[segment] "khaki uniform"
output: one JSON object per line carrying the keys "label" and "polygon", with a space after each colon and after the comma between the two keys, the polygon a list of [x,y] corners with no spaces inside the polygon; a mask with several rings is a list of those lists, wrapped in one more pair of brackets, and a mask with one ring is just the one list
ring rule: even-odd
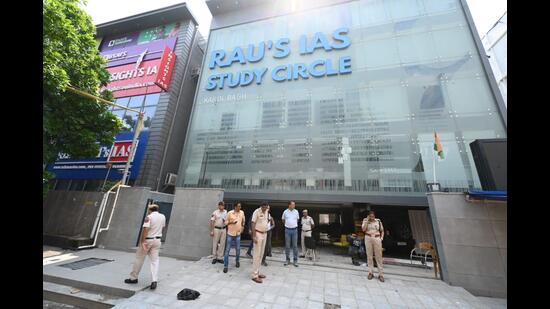
{"label": "khaki uniform", "polygon": [[256,229],[255,238],[258,243],[254,243],[253,250],[253,255],[252,278],[258,278],[259,274],[259,270],[264,253],[266,242],[266,234],[269,228],[268,211],[262,212],[261,208],[257,208],[254,212],[252,216],[251,222],[255,223],[255,231]]}
{"label": "khaki uniform", "polygon": [[305,237],[311,237],[312,235],[312,225],[314,225],[314,221],[312,217],[308,216],[305,219],[302,215],[301,220],[302,227],[301,238],[301,243],[302,255],[305,255],[306,250],[305,243]]}
{"label": "khaki uniform", "polygon": [[369,273],[374,273],[374,268],[373,255],[375,257],[379,274],[381,276],[383,276],[383,264],[382,251],[381,230],[383,233],[383,226],[380,220],[376,219],[372,222],[365,218],[362,223],[362,229],[366,231],[365,240],[365,244],[367,252],[368,264],[369,269]]}
{"label": "khaki uniform", "polygon": [[210,220],[214,222],[212,253],[214,259],[223,259],[224,255],[225,244],[226,238],[226,229],[224,223],[227,216],[227,210],[224,209],[221,213],[217,208],[213,213]]}
{"label": "khaki uniform", "polygon": [[138,279],[139,274],[143,264],[146,255],[149,256],[151,266],[152,280],[154,282],[158,281],[159,257],[159,251],[161,244],[162,230],[165,226],[166,220],[164,215],[156,211],[154,211],[145,218],[143,227],[148,228],[148,232],[146,240],[147,246],[147,250],[145,250],[140,242],[136,254],[136,259],[134,263],[132,271],[130,275],[131,279]]}

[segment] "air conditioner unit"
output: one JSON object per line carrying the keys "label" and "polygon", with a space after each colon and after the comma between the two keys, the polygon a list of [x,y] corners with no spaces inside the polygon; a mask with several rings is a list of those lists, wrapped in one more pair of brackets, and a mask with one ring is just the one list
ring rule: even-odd
{"label": "air conditioner unit", "polygon": [[167,173],[165,180],[165,181],[164,185],[168,185],[175,186],[176,184],[177,174],[169,173]]}

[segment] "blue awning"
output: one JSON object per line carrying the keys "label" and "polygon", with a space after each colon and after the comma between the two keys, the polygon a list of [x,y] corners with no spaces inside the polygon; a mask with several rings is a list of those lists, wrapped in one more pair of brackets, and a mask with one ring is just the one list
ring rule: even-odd
{"label": "blue awning", "polygon": [[467,194],[472,198],[489,199],[493,199],[500,200],[507,199],[507,191],[494,191],[474,190],[468,190]]}

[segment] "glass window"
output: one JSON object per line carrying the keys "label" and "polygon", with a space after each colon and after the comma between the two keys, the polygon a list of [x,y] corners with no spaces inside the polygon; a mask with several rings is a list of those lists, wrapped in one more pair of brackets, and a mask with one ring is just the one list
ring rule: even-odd
{"label": "glass window", "polygon": [[150,128],[152,121],[152,120],[154,117],[156,106],[149,106],[151,107],[146,107],[143,109],[144,115],[144,128]]}
{"label": "glass window", "polygon": [[142,95],[138,96],[136,96],[130,97],[129,106],[131,108],[135,108],[140,109],[143,105],[144,100],[144,96]]}
{"label": "glass window", "polygon": [[[459,0],[421,0],[387,1],[370,0],[349,2],[296,14],[277,17],[215,30],[210,35],[208,51],[220,49],[230,52],[233,47],[257,43],[252,38],[259,35],[264,40],[276,40],[283,37],[289,37],[291,53],[283,59],[272,58],[269,50],[261,62],[211,69],[203,67],[179,173],[178,186],[220,186],[231,192],[283,193],[290,192],[324,194],[363,195],[425,196],[426,182],[433,182],[433,131],[437,131],[441,136],[446,159],[436,163],[436,178],[443,186],[455,190],[479,187],[479,182],[469,155],[467,143],[478,138],[507,137],[505,129]],[[334,65],[343,56],[351,56],[352,70],[350,74],[275,82],[268,71],[260,85],[253,83],[245,87],[205,90],[208,77],[213,74],[228,73],[287,65],[299,63],[309,64],[318,59],[331,60]],[[330,37],[337,25],[350,28],[351,45],[345,49],[326,51],[318,49],[312,54],[300,55],[298,51],[300,35],[304,34],[310,39],[319,31]]]}
{"label": "glass window", "polygon": [[160,93],[155,93],[157,94],[150,94],[146,96],[144,106],[158,105],[157,104],[158,102],[160,97]]}

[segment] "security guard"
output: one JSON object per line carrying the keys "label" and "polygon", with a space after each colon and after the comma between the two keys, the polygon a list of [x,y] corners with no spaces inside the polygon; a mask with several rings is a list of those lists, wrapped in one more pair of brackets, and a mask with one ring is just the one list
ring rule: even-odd
{"label": "security guard", "polygon": [[213,212],[211,217],[210,226],[210,236],[213,237],[213,242],[212,251],[213,259],[212,264],[219,263],[223,263],[225,245],[226,237],[226,227],[224,223],[227,216],[227,212],[224,208],[224,202],[220,201],[218,204],[218,209]]}
{"label": "security guard", "polygon": [[259,273],[260,266],[263,256],[265,248],[266,240],[266,234],[269,227],[268,214],[267,210],[268,206],[268,202],[262,202],[261,207],[255,210],[252,216],[251,223],[251,234],[252,240],[254,244],[253,251],[254,249],[253,255],[252,280],[258,283],[263,283],[262,279],[266,277],[265,275]]}
{"label": "security guard", "polygon": [[146,255],[148,255],[151,263],[152,281],[149,289],[154,289],[157,287],[159,263],[159,250],[161,245],[162,231],[166,224],[166,217],[158,212],[159,206],[155,204],[152,204],[148,206],[149,214],[145,217],[143,225],[143,230],[141,234],[140,244],[136,253],[136,259],[129,279],[125,279],[125,283],[134,284],[138,282],[138,277]]}
{"label": "security guard", "polygon": [[365,244],[367,251],[368,264],[369,270],[368,279],[370,280],[374,277],[373,273],[374,269],[373,260],[373,252],[375,257],[379,274],[379,280],[384,283],[383,270],[382,245],[382,241],[384,237],[384,229],[382,224],[380,220],[376,218],[374,211],[370,211],[368,217],[363,219],[362,225],[362,229],[365,233]]}

